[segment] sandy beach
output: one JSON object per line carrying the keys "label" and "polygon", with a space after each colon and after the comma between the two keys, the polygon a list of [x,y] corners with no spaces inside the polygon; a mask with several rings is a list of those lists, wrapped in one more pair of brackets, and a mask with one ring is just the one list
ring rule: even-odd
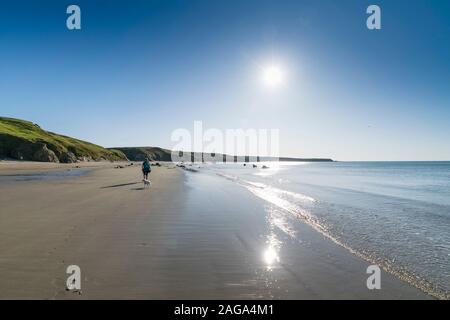
{"label": "sandy beach", "polygon": [[[185,172],[171,164],[153,168],[150,178],[152,182],[150,189],[143,189],[139,165],[116,168],[117,163],[87,163],[78,168],[73,165],[0,162],[0,299],[7,299],[226,299],[430,299],[428,295],[389,274],[382,272],[382,290],[368,290],[366,284],[368,263],[327,239],[304,223],[298,241],[280,238],[283,243],[276,261],[269,266],[263,255],[274,231],[264,209],[268,205],[249,192],[226,180],[193,172]],[[82,292],[66,291],[66,268],[70,265],[80,265],[82,276]],[[79,175],[44,179],[39,177],[26,180],[15,180],[17,175],[69,170],[88,170]]]}

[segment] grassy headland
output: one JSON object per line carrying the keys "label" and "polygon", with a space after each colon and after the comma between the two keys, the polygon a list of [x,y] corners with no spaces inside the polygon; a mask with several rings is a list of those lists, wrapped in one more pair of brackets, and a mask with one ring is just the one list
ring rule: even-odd
{"label": "grassy headland", "polygon": [[127,160],[126,156],[120,151],[116,150],[106,149],[100,146],[87,142],[62,135],[43,130],[38,125],[28,121],[4,117],[0,117],[0,158],[7,158],[20,160],[24,160],[48,162],[56,162],[71,163],[79,161],[99,161],[103,160],[118,161]]}
{"label": "grassy headland", "polygon": [[128,159],[132,161],[143,161],[147,156],[150,160],[159,161],[171,161],[171,152],[170,150],[157,147],[116,147],[109,150],[117,150],[125,154]]}

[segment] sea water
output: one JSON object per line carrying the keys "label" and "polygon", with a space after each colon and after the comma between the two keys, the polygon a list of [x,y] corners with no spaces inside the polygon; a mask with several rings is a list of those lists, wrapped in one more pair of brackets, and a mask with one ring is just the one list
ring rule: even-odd
{"label": "sea water", "polygon": [[296,235],[289,222],[297,218],[308,224],[326,237],[361,257],[379,265],[387,271],[437,297],[450,298],[450,162],[328,162],[314,163],[284,162],[280,163],[270,162],[264,164],[270,168],[262,169],[262,163],[257,163],[258,168],[253,168],[252,164],[224,164],[202,165],[200,171],[216,175],[232,181],[279,209],[286,218],[280,226],[281,230]]}

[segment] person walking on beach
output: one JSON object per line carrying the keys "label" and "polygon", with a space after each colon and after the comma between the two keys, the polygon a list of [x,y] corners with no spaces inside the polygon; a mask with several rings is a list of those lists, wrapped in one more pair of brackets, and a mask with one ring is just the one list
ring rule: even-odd
{"label": "person walking on beach", "polygon": [[146,157],[142,165],[142,169],[144,180],[148,180],[148,175],[151,171],[151,166],[148,157]]}

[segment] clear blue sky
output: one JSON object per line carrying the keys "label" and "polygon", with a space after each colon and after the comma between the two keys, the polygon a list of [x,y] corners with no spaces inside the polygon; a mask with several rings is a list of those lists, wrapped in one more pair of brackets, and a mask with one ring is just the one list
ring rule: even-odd
{"label": "clear blue sky", "polygon": [[[0,115],[30,120],[49,130],[87,140],[107,147],[148,145],[171,147],[170,135],[175,128],[193,129],[193,120],[202,120],[206,128],[280,128],[281,154],[286,156],[329,157],[340,160],[450,160],[450,0],[402,1],[244,0],[81,1],[17,1],[0,3]],[[260,67],[272,62],[282,67],[285,80],[280,88],[269,90],[261,85]],[[382,31],[369,31],[366,27],[366,7],[376,3],[382,8]],[[66,9],[69,4],[79,4],[82,12],[82,31],[66,30]]]}

